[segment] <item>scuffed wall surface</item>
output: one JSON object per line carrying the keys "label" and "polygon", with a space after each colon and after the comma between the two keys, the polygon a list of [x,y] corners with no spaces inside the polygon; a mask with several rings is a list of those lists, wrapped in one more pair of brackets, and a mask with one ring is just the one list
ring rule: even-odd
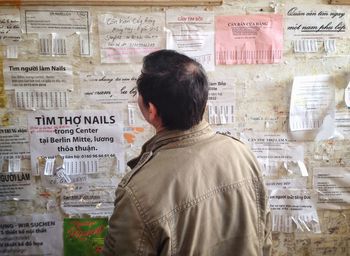
{"label": "scuffed wall surface", "polygon": [[[284,54],[282,62],[275,64],[215,65],[215,71],[208,72],[209,77],[222,77],[231,81],[235,88],[235,120],[233,124],[219,125],[215,128],[231,130],[232,135],[237,136],[241,133],[250,132],[284,133],[289,132],[289,109],[293,80],[294,76],[301,76],[325,74],[331,75],[335,81],[335,103],[337,111],[349,112],[344,101],[344,90],[349,82],[350,64],[350,37],[337,39],[337,52],[329,53],[322,51],[315,53],[294,53],[291,40],[284,40]],[[91,12],[91,36],[92,56],[81,58],[79,46],[79,36],[75,34],[68,36],[67,44],[68,52],[67,56],[40,56],[38,50],[38,34],[23,34],[18,49],[18,61],[44,61],[53,62],[57,61],[71,64],[73,73],[73,90],[68,94],[69,110],[106,110],[108,106],[92,102],[82,96],[82,91],[85,85],[80,78],[81,72],[123,72],[139,74],[141,67],[141,63],[101,64],[98,24],[98,15],[111,12],[126,13],[139,13],[164,12],[169,9],[181,11],[188,10],[213,11],[215,16],[224,15],[239,15],[265,13],[284,13],[286,4],[305,5],[303,0],[285,1],[281,0],[271,1],[240,1],[228,0],[220,7],[188,7],[184,8],[166,7],[88,7],[80,8]],[[317,209],[320,222],[321,234],[315,234],[311,232],[273,233],[273,255],[282,256],[332,255],[337,256],[350,255],[350,210],[348,204],[347,209],[337,210]],[[62,217],[92,217],[88,214],[82,216],[77,213],[68,214],[62,208],[62,193],[69,193],[69,186],[53,187],[45,185],[42,177],[38,176],[32,179],[35,194],[32,200],[1,200],[0,216],[13,216],[54,213]],[[350,167],[350,158],[349,135],[341,137],[335,136],[326,140],[316,141],[312,138],[297,139],[297,143],[304,149],[304,162],[308,170],[307,189],[313,189],[313,170],[317,167]],[[17,110],[14,94],[4,90],[2,74],[0,70],[0,127],[27,126],[27,115],[38,110]],[[127,160],[137,155],[143,142],[154,134],[154,130],[143,124],[123,131],[125,156]],[[104,173],[97,175],[96,180],[107,180],[117,185],[125,170],[116,171],[114,159],[102,158],[100,168]],[[281,172],[277,178],[298,178],[301,174]],[[327,1],[310,0],[306,4],[327,5]],[[128,115],[127,110],[114,108],[112,110],[124,111],[124,126],[128,127],[126,119]],[[30,168],[30,161],[22,158],[21,163],[26,169]],[[350,16],[350,6],[338,6],[344,11]],[[0,60],[0,64],[7,60],[3,54]],[[350,23],[348,15],[346,22]],[[5,51],[4,45],[1,52]]]}

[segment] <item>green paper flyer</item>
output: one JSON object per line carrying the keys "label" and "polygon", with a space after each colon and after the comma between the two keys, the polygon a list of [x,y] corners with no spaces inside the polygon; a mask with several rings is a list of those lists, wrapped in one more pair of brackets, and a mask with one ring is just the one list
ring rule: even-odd
{"label": "green paper flyer", "polygon": [[107,234],[108,220],[107,218],[65,218],[64,221],[64,256],[97,256],[101,254],[102,249],[104,242],[104,238]]}

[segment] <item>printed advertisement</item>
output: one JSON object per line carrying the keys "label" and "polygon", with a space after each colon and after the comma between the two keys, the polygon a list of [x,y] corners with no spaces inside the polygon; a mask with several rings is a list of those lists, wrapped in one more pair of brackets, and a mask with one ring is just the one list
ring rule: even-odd
{"label": "printed advertisement", "polygon": [[63,223],[56,215],[48,214],[36,214],[31,216],[4,216],[0,217],[0,255],[5,256],[31,256],[62,255],[63,251]]}
{"label": "printed advertisement", "polygon": [[[79,189],[73,190],[70,187],[69,189],[63,188],[61,195],[61,208],[65,214],[72,215],[80,215],[84,214],[92,216],[111,216],[114,210],[115,192],[117,181],[116,183],[108,185],[109,184],[102,185],[90,182],[94,185],[87,186],[83,186],[79,185]],[[107,177],[106,180],[107,183]]]}
{"label": "printed advertisement", "polygon": [[318,207],[321,208],[337,210],[342,209],[350,209],[350,169],[341,167],[318,167],[314,169],[314,186],[318,192]]}
{"label": "printed advertisement", "polygon": [[214,14],[211,12],[206,12],[182,11],[180,12],[172,10],[168,10],[166,13],[167,41],[167,49],[172,49],[187,55],[188,56],[197,60],[208,71],[214,71],[215,67],[214,62]]}
{"label": "printed advertisement", "polygon": [[282,15],[274,14],[268,15],[255,15],[233,16],[216,16],[216,43],[216,64],[257,64],[278,63],[281,61],[283,52],[283,36]]}
{"label": "printed advertisement", "polygon": [[66,63],[62,62],[28,62],[6,61],[4,64],[4,73],[5,89],[8,90],[22,89],[39,90],[57,90],[58,87],[62,90],[73,90],[72,66]]}
{"label": "printed advertisement", "polygon": [[[291,141],[286,133],[267,133],[259,132],[255,133],[246,131],[248,132],[241,133],[240,138],[243,142],[247,143],[255,154],[258,160],[262,167],[264,175],[269,176],[274,176],[285,175],[288,173],[282,173],[282,171],[288,172],[288,166],[290,162],[304,162],[304,151],[303,147],[296,144],[295,142]],[[298,167],[298,174],[302,174]]]}
{"label": "printed advertisement", "polygon": [[64,256],[72,256],[70,255],[78,256],[97,256],[101,255],[102,250],[104,242],[104,238],[107,234],[108,222],[108,218],[65,218],[64,221]]}
{"label": "printed advertisement", "polygon": [[32,181],[32,174],[27,172],[10,173],[0,172],[0,201],[9,200],[33,200],[35,193],[35,187]]}
{"label": "printed advertisement", "polygon": [[29,157],[30,153],[29,146],[29,136],[28,131],[26,127],[7,127],[5,128],[0,128],[0,159],[18,159],[26,157]]}
{"label": "printed advertisement", "polygon": [[269,202],[272,218],[272,231],[289,233],[298,232],[306,232],[321,233],[319,221],[316,208],[316,194],[309,190],[305,189],[278,189],[270,192],[269,198]]}
{"label": "printed advertisement", "polygon": [[85,161],[93,159],[97,160],[100,157],[115,157],[117,153],[123,152],[123,122],[122,113],[110,110],[89,110],[65,111],[38,111],[28,114],[28,127],[30,134],[31,156],[33,170],[37,170],[35,169],[39,156],[52,158],[57,155],[61,155],[68,159],[73,159]]}
{"label": "printed advertisement", "polygon": [[328,75],[319,75],[315,76],[302,76],[294,77],[292,90],[290,104],[289,122],[291,131],[310,130],[319,129],[323,123],[324,120],[327,116],[334,120],[335,103],[335,97],[334,82],[332,77]]}

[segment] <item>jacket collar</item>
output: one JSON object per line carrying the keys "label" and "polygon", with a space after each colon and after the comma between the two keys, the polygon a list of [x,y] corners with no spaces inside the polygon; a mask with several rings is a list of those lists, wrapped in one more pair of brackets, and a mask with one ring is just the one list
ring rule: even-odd
{"label": "jacket collar", "polygon": [[147,152],[154,153],[157,149],[162,148],[166,146],[168,147],[175,146],[189,139],[196,140],[214,135],[215,133],[210,126],[207,121],[203,120],[197,125],[187,130],[164,130],[160,132],[155,135],[142,146],[141,154],[136,158],[133,159],[128,162],[128,166],[132,168],[138,163],[142,155]]}

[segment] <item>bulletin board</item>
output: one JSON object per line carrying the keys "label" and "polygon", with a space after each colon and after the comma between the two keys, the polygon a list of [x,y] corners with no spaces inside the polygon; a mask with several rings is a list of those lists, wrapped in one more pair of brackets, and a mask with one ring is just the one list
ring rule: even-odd
{"label": "bulletin board", "polygon": [[350,47],[349,21],[350,8],[347,1],[310,0],[280,1],[196,1],[126,1],[77,1],[0,1],[0,255],[87,255],[99,255],[107,228],[107,221],[114,208],[115,190],[120,180],[129,170],[126,166],[127,161],[138,155],[144,142],[156,133],[143,118],[137,106],[136,80],[140,73],[143,56],[158,49],[173,49],[186,54],[200,62],[207,71],[210,87],[205,118],[216,131],[238,138],[252,149],[261,165],[265,183],[269,191],[269,202],[273,219],[273,256],[331,255],[336,256],[350,255]]}

